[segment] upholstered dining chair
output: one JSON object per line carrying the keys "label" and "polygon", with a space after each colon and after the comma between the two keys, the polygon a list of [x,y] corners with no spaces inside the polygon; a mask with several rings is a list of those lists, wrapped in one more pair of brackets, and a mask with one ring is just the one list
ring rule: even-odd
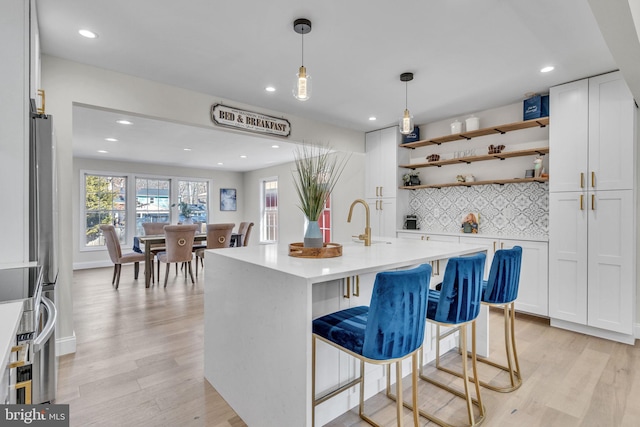
{"label": "upholstered dining chair", "polygon": [[250,222],[244,222],[244,221],[239,224],[237,233],[241,235],[240,240],[236,242],[237,247],[238,246],[244,246],[245,235],[246,235]]}
{"label": "upholstered dining chair", "polygon": [[[441,337],[440,326],[454,327],[442,336],[447,336],[455,331],[459,331],[459,338],[460,352],[462,356],[462,377],[464,381],[464,393],[433,378],[428,377],[424,374],[422,360],[420,364],[420,378],[461,398],[466,401],[469,426],[475,426],[481,423],[485,417],[485,410],[481,397],[479,383],[471,379],[478,378],[477,371],[476,342],[476,319],[480,310],[484,270],[486,256],[483,252],[472,256],[451,258],[448,261],[440,290],[429,290],[429,296],[427,312],[427,321],[436,324],[437,337]],[[473,377],[469,376],[467,360],[467,325],[471,325],[471,340],[472,344],[471,355]],[[449,426],[449,423],[421,409],[419,414],[441,426]],[[439,364],[439,339],[436,339],[436,364]],[[476,398],[471,397],[471,382],[474,382]],[[474,412],[474,404],[478,409],[478,416]]]}
{"label": "upholstered dining chair", "polygon": [[243,236],[243,246],[248,246],[252,228],[253,228],[254,224],[255,223],[251,222],[247,225],[246,230]]}
{"label": "upholstered dining chair", "polygon": [[[135,252],[124,254],[122,252],[119,240],[113,225],[103,224],[99,226],[105,238],[106,244],[111,260],[114,264],[114,271],[112,281],[112,286],[115,282],[115,289],[118,289],[121,272],[121,264],[134,263],[134,278],[137,279],[139,272],[139,263],[145,260],[144,254],[135,253]],[[149,268],[149,266],[145,266],[145,268]]]}
{"label": "upholstered dining chair", "polygon": [[157,254],[158,263],[166,263],[166,270],[165,274],[164,287],[166,287],[168,279],[170,263],[187,263],[189,275],[193,284],[195,284],[192,270],[193,246],[195,234],[199,226],[194,224],[189,225],[167,225],[164,227],[166,251],[161,252]]}
{"label": "upholstered dining chair", "polygon": [[[160,235],[164,234],[164,226],[171,224],[167,222],[146,222],[142,224],[145,235]],[[160,243],[158,244],[151,244],[152,262],[151,267],[151,280],[154,281],[154,260],[159,252],[165,251],[165,245]],[[158,268],[158,278],[160,273]]]}
{"label": "upholstered dining chair", "polygon": [[[356,385],[360,385],[359,416],[371,425],[378,425],[364,413],[364,390],[365,362],[389,366],[396,362],[396,421],[398,426],[403,426],[402,371],[402,362],[406,357],[412,356],[412,401],[414,427],[419,425],[417,397],[417,354],[423,343],[429,284],[432,269],[427,263],[413,269],[377,273],[375,281],[370,306],[353,307],[323,316],[313,321],[312,358],[312,424],[315,424],[315,409],[317,405]],[[317,339],[327,343],[360,360],[360,372],[358,378],[321,397],[316,397],[316,353]],[[390,378],[390,369],[387,369],[387,377]]]}
{"label": "upholstered dining chair", "polygon": [[200,248],[195,251],[196,259],[195,265],[196,277],[198,277],[198,267],[199,261],[204,268],[203,262],[205,249],[224,248],[230,247],[231,239],[231,235],[236,223],[220,223],[216,224],[207,224],[207,231],[206,248]]}
{"label": "upholstered dining chair", "polygon": [[[486,305],[504,309],[504,338],[506,357],[506,365],[502,364],[490,359],[478,356],[477,360],[509,373],[509,384],[498,385],[494,383],[491,384],[481,380],[479,382],[483,387],[500,392],[510,392],[519,388],[522,384],[522,380],[516,348],[515,333],[515,304],[518,294],[522,255],[522,249],[519,245],[509,249],[503,249],[496,251],[492,262],[488,280],[483,282],[483,286],[481,302]],[[454,375],[461,376],[459,372],[454,371],[442,366],[438,366],[439,369]]]}

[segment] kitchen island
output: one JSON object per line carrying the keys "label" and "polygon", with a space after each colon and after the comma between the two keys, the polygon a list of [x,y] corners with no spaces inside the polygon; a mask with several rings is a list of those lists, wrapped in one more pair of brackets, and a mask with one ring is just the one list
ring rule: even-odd
{"label": "kitchen island", "polygon": [[[249,426],[311,426],[311,377],[312,373],[311,324],[313,318],[351,306],[369,304],[376,272],[413,267],[420,264],[483,251],[484,247],[480,245],[384,238],[367,247],[361,243],[351,242],[343,244],[343,255],[335,258],[312,259],[289,257],[287,244],[259,245],[230,249],[207,250],[205,258],[205,356],[204,367],[205,377]],[[355,366],[348,357],[326,346],[318,348],[318,391],[326,390],[355,375]],[[318,407],[316,411],[316,424],[321,425],[357,404],[357,393],[348,391]],[[367,367],[367,398],[383,388],[385,383],[382,371],[375,373],[372,381]],[[486,323],[479,325],[479,339],[487,334]]]}

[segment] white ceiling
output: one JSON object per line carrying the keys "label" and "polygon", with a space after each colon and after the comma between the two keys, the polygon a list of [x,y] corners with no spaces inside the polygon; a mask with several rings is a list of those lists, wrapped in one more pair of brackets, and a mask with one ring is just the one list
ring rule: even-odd
{"label": "white ceiling", "polygon": [[[408,105],[418,125],[522,101],[526,92],[546,92],[550,86],[617,69],[616,65],[605,43],[586,0],[457,0],[437,1],[413,0],[383,1],[361,0],[324,1],[278,0],[262,1],[164,0],[37,0],[42,51],[46,54],[96,66],[256,106],[366,132],[394,124],[405,107],[405,84],[398,79],[402,72],[412,71],[416,78],[408,84]],[[257,137],[181,125],[137,118],[133,144],[142,151],[153,150],[155,163],[178,164],[186,158],[182,141],[188,141],[206,163],[197,166],[217,169],[218,157],[231,170],[250,170],[257,165],[247,158],[244,164],[234,157],[253,152],[263,160],[257,166],[291,160],[290,149],[271,149],[274,140],[258,141]],[[74,110],[74,155],[94,158],[99,145],[104,150],[106,133],[119,131],[108,127],[116,113],[78,106]],[[293,21],[301,16],[312,20],[312,32],[304,36],[304,64],[313,79],[313,95],[307,103],[295,100],[291,93],[294,75],[301,63],[301,36],[293,31]],[[76,31],[85,27],[100,34],[94,41],[80,37]],[[555,65],[554,72],[543,74],[538,70],[547,65]],[[233,147],[246,146],[249,140],[251,152],[242,153]],[[278,90],[268,94],[263,88],[271,84]],[[125,152],[130,160],[130,145]],[[376,115],[375,123],[367,119]]]}

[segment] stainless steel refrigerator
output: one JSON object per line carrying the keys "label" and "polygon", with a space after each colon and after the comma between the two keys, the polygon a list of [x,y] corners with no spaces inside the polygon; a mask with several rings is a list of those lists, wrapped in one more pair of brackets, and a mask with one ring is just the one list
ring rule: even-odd
{"label": "stainless steel refrigerator", "polygon": [[36,325],[38,325],[32,345],[33,354],[32,367],[32,402],[35,404],[54,401],[57,383],[57,366],[55,346],[55,324],[57,316],[56,301],[56,285],[58,273],[58,220],[56,151],[52,116],[38,113],[32,99],[31,106],[30,154],[30,214],[29,221],[30,235],[29,248],[31,261],[35,261],[41,270],[42,283],[34,288],[41,288],[41,295],[30,295],[41,301],[36,308]]}

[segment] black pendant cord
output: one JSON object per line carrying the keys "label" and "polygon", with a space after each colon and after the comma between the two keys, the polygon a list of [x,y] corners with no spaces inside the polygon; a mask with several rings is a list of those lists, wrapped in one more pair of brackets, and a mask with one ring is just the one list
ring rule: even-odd
{"label": "black pendant cord", "polygon": [[304,66],[304,31],[302,31],[301,34],[302,42],[301,44],[302,48],[301,57],[302,61],[301,66]]}

